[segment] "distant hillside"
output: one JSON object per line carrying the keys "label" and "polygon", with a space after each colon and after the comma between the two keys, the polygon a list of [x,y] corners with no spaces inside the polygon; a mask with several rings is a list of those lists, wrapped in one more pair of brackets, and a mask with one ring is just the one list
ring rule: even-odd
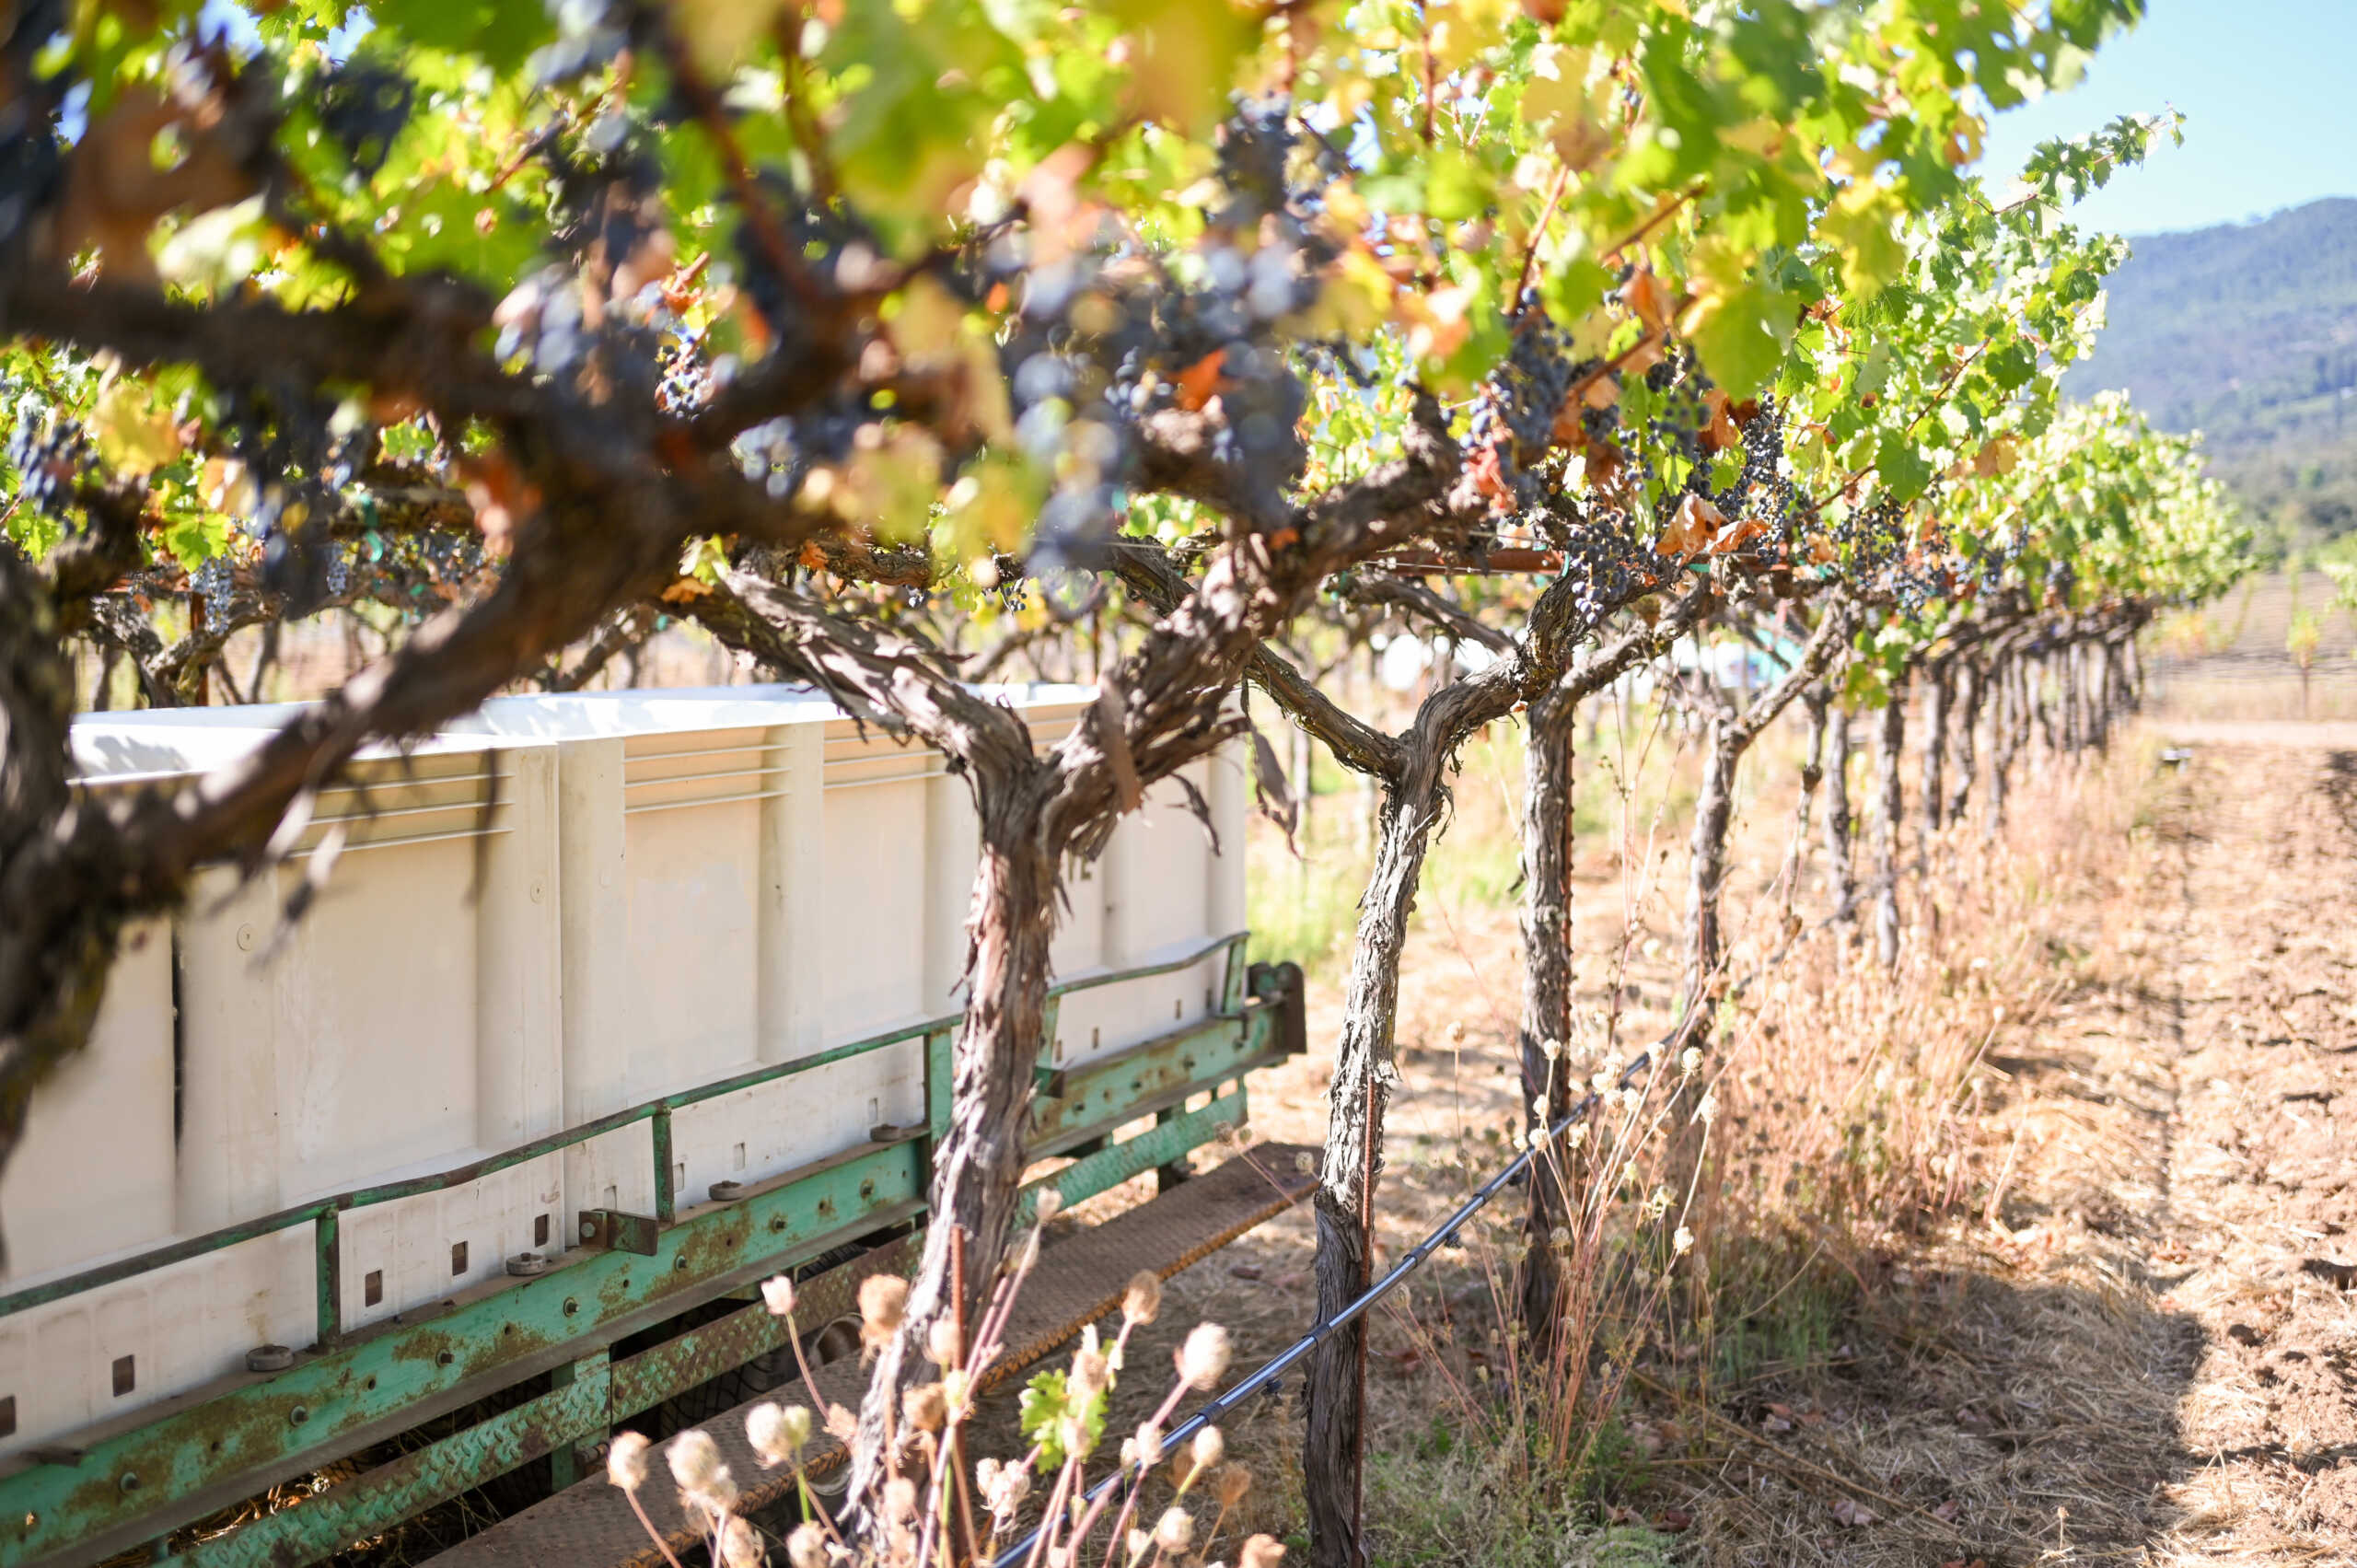
{"label": "distant hillside", "polygon": [[2357,531],[2357,199],[2330,197],[2256,222],[2133,238],[2133,255],[2109,285],[2108,320],[2092,359],[2067,378],[2074,395],[2122,386],[2161,426],[2206,433],[2218,469],[2287,545]]}

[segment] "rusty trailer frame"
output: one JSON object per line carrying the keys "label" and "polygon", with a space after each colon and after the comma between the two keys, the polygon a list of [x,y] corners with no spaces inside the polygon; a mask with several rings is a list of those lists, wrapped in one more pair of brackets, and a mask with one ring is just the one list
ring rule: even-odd
{"label": "rusty trailer frame", "polygon": [[[754,1303],[618,1359],[610,1347],[818,1257],[900,1232],[859,1269],[912,1267],[930,1189],[932,1144],[947,1127],[953,1016],[928,1021],[655,1099],[449,1170],[334,1195],[0,1296],[0,1318],[298,1225],[313,1228],[317,1286],[317,1342],[303,1349],[250,1358],[254,1367],[0,1463],[0,1563],[73,1568],[145,1545],[156,1558],[218,1568],[300,1568],[545,1456],[558,1489],[572,1480],[575,1450],[603,1439],[614,1425],[783,1345],[783,1324]],[[1045,1036],[1053,1039],[1058,999],[1076,991],[1171,972],[1226,955],[1219,1006],[1203,1019],[1083,1065],[1039,1070],[1028,1154],[1070,1161],[1029,1185],[1075,1202],[1147,1172],[1164,1171],[1248,1117],[1245,1075],[1305,1048],[1298,968],[1245,964],[1245,933],[1234,933],[1156,965],[1083,977],[1051,991]],[[339,1220],[344,1213],[462,1184],[644,1121],[652,1123],[656,1214],[583,1211],[579,1243],[535,1272],[487,1282],[386,1322],[347,1331],[340,1298]],[[672,1190],[669,1119],[684,1107],[918,1039],[924,1042],[925,1126],[875,1129],[865,1144],[692,1204]],[[312,1498],[173,1553],[169,1532],[433,1422],[471,1411],[480,1418]],[[489,1415],[474,1408],[537,1376],[547,1389]],[[851,1285],[849,1265],[813,1282],[813,1305]],[[1120,1130],[1151,1116],[1155,1124],[1124,1138]]]}

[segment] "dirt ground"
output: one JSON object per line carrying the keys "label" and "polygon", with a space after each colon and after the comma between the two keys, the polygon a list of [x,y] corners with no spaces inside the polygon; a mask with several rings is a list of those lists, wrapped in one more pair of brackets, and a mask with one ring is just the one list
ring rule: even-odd
{"label": "dirt ground", "polygon": [[[1867,1260],[1830,1355],[1715,1389],[1711,1410],[1639,1404],[1631,1418],[1650,1453],[1591,1514],[1671,1528],[1637,1557],[1597,1557],[1595,1539],[1567,1526],[1560,1559],[1730,1564],[2357,1563],[2357,1150],[2341,1121],[2357,1104],[2357,738],[2344,726],[2154,726],[2151,744],[2190,747],[2190,760],[2142,780],[2142,827],[2118,897],[2056,913],[2047,1005],[1986,1058],[1997,1179],[1970,1216]],[[1507,1053],[1515,993],[1511,913],[1430,904],[1401,1007],[1402,1088],[1392,1121],[1384,1243],[1404,1247],[1505,1151],[1486,1133],[1514,1114]],[[1174,1281],[1164,1318],[1137,1345],[1114,1430],[1142,1414],[1172,1342],[1202,1318],[1231,1327],[1241,1369],[1279,1350],[1310,1321],[1310,1225],[1298,1213],[1276,1221]],[[1419,1343],[1492,1334],[1481,1268],[1461,1259],[1376,1322],[1370,1452],[1378,1469],[1446,1421],[1451,1392],[1418,1365]],[[1252,1467],[1257,1485],[1221,1533],[1297,1528],[1296,1381],[1229,1426],[1230,1452]],[[1254,1085],[1254,1137],[1320,1142],[1324,1073],[1315,1051]],[[1631,952],[1671,925],[1659,900],[1631,904]],[[1455,1561],[1447,1551],[1407,1550],[1378,1533],[1380,1561]],[[1330,1040],[1335,986],[1318,991],[1310,1038]],[[1627,994],[1649,1005],[1642,956]]]}

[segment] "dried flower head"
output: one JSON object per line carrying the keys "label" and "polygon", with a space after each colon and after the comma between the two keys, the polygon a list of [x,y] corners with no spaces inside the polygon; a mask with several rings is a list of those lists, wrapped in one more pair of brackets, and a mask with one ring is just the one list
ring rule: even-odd
{"label": "dried flower head", "polygon": [[1056,1217],[1065,1204],[1061,1191],[1053,1187],[1044,1187],[1039,1190],[1035,1202],[1035,1215],[1039,1225],[1044,1225]]}
{"label": "dried flower head", "polygon": [[1681,1225],[1677,1228],[1673,1237],[1673,1248],[1675,1254],[1682,1256],[1693,1247],[1694,1238],[1690,1229]]}
{"label": "dried flower head", "polygon": [[888,1481],[884,1489],[884,1504],[887,1518],[894,1522],[905,1522],[916,1516],[918,1504],[918,1494],[915,1481],[909,1477],[894,1477]]}
{"label": "dried flower head", "polygon": [[648,1451],[653,1445],[644,1434],[631,1430],[615,1434],[610,1445],[607,1458],[608,1479],[611,1484],[626,1492],[634,1493],[644,1481],[648,1468]]}
{"label": "dried flower head", "polygon": [[902,1394],[902,1414],[904,1423],[910,1429],[928,1433],[938,1432],[946,1422],[947,1405],[943,1387],[936,1382],[908,1388]]}
{"label": "dried flower head", "polygon": [[1225,1456],[1224,1435],[1216,1426],[1207,1425],[1199,1431],[1192,1441],[1191,1455],[1195,1467],[1200,1469],[1218,1464]]}
{"label": "dried flower head", "polygon": [[765,1305],[769,1312],[777,1317],[789,1317],[794,1311],[796,1300],[795,1286],[790,1276],[780,1274],[763,1282],[761,1288]]}
{"label": "dried flower head", "polygon": [[671,1474],[681,1491],[700,1494],[708,1491],[716,1478],[726,1473],[716,1444],[709,1434],[692,1426],[678,1434],[666,1447],[666,1458]]}
{"label": "dried flower head", "polygon": [[933,1364],[946,1371],[957,1369],[962,1364],[963,1353],[962,1335],[956,1321],[950,1318],[945,1317],[935,1320],[927,1330],[927,1355]]}
{"label": "dried flower head", "polygon": [[1214,1478],[1214,1494],[1223,1508],[1232,1508],[1240,1503],[1250,1488],[1251,1477],[1248,1469],[1240,1463],[1232,1463],[1223,1467]]}
{"label": "dried flower head", "polygon": [[1154,1543],[1152,1535],[1144,1529],[1133,1527],[1127,1532],[1125,1542],[1128,1562],[1135,1563],[1142,1560],[1152,1548]]}
{"label": "dried flower head", "polygon": [[1181,1381],[1201,1393],[1216,1389],[1232,1359],[1232,1348],[1227,1331],[1218,1324],[1201,1323],[1191,1330],[1176,1356],[1178,1375]]}
{"label": "dried flower head", "polygon": [[1541,1042],[1540,1051],[1544,1059],[1550,1063],[1557,1061],[1562,1052],[1562,1043],[1558,1040],[1550,1037]]}
{"label": "dried flower head", "polygon": [[904,1318],[909,1292],[909,1282],[896,1274],[875,1274],[862,1281],[857,1296],[859,1308],[864,1325],[888,1332],[897,1330]]}
{"label": "dried flower head", "polygon": [[1111,1369],[1109,1360],[1100,1348],[1094,1326],[1090,1325],[1083,1333],[1081,1341],[1074,1353],[1069,1380],[1073,1388],[1083,1396],[1102,1391],[1109,1385]]}
{"label": "dried flower head", "polygon": [[720,1533],[720,1559],[725,1568],[761,1568],[766,1559],[751,1527],[742,1516],[731,1516]]}
{"label": "dried flower head", "polygon": [[1174,1506],[1167,1510],[1156,1522],[1154,1533],[1154,1543],[1166,1552],[1176,1555],[1187,1551],[1192,1543],[1195,1530],[1195,1520],[1185,1509]]}
{"label": "dried flower head", "polygon": [[862,1322],[863,1349],[871,1353],[882,1349],[898,1330],[904,1318],[909,1289],[908,1281],[896,1275],[877,1274],[863,1280],[857,1295]]}
{"label": "dried flower head", "polygon": [[1158,1422],[1147,1421],[1137,1428],[1133,1436],[1124,1441],[1122,1450],[1122,1462],[1150,1468],[1160,1461],[1163,1453],[1164,1433]]}
{"label": "dried flower head", "polygon": [[1248,1538],[1239,1553],[1237,1568],[1278,1568],[1284,1553],[1284,1545],[1264,1533]]}
{"label": "dried flower head", "polygon": [[986,1460],[977,1467],[977,1479],[986,1505],[993,1515],[1004,1520],[1012,1517],[1030,1493],[1032,1477],[1029,1467],[1020,1464],[997,1465],[995,1461]]}
{"label": "dried flower head", "polygon": [[1132,1324],[1151,1324],[1159,1313],[1164,1288],[1159,1276],[1151,1271],[1140,1271],[1132,1278],[1125,1291],[1122,1307],[1125,1322]]}
{"label": "dried flower head", "polygon": [[748,1441],[767,1467],[789,1461],[807,1446],[812,1430],[812,1413],[803,1406],[784,1407],[774,1401],[766,1401],[754,1407],[747,1416]]}
{"label": "dried flower head", "polygon": [[1680,1075],[1689,1077],[1698,1071],[1701,1063],[1701,1052],[1699,1048],[1689,1046],[1680,1053]]}
{"label": "dried flower head", "polygon": [[807,1521],[796,1527],[786,1539],[786,1554],[790,1568],[829,1568],[830,1560],[824,1527],[815,1521]]}

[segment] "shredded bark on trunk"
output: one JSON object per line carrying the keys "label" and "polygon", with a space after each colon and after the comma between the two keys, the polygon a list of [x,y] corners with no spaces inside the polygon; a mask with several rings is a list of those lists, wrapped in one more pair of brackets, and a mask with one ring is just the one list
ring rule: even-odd
{"label": "shredded bark on trunk", "polygon": [[1875,806],[1874,823],[1875,878],[1875,935],[1878,960],[1885,969],[1896,968],[1900,947],[1900,923],[1898,899],[1904,795],[1901,768],[1906,737],[1907,679],[1904,674],[1893,682],[1888,700],[1877,716],[1875,750]]}
{"label": "shredded bark on trunk", "polygon": [[1919,808],[1923,824],[1919,854],[1927,855],[1942,826],[1945,800],[1945,764],[1947,749],[1950,709],[1950,672],[1946,658],[1928,663],[1924,668],[1922,725]]}
{"label": "shredded bark on trunk", "polygon": [[1802,693],[1807,726],[1792,830],[1779,880],[1782,886],[1781,939],[1788,940],[1798,932],[1794,906],[1798,886],[1806,867],[1814,801],[1824,778],[1831,691],[1829,685],[1821,681]]}
{"label": "shredded bark on trunk", "polygon": [[1950,824],[1963,820],[1974,784],[1978,762],[1977,733],[1985,695],[1986,681],[1980,660],[1969,656],[1960,659],[1955,670],[1953,743],[1956,768],[1945,815]]}
{"label": "shredded bark on trunk", "polygon": [[1852,851],[1853,818],[1849,788],[1850,763],[1853,752],[1850,713],[1836,705],[1830,715],[1825,783],[1827,800],[1823,830],[1830,919],[1846,927],[1855,920],[1857,896]]}

